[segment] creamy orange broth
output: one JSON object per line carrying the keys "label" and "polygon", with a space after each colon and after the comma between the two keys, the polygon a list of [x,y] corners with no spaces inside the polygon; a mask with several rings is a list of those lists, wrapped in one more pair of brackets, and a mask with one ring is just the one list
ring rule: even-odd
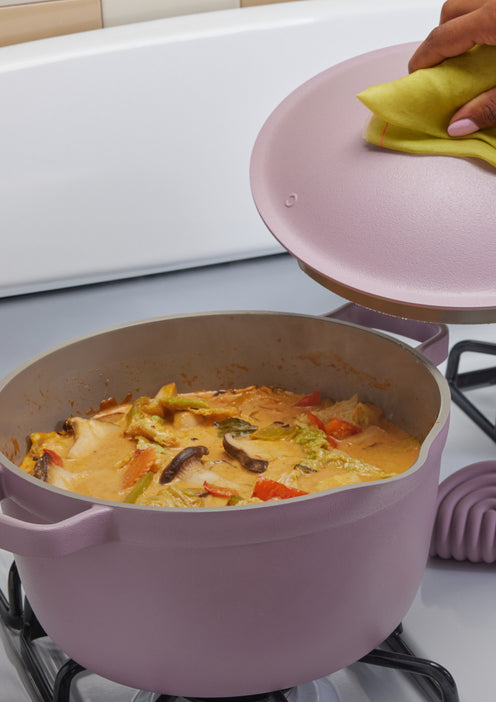
{"label": "creamy orange broth", "polygon": [[32,433],[30,450],[21,463],[22,469],[46,482],[85,495],[108,500],[132,502],[143,505],[189,507],[248,504],[274,499],[283,499],[347,484],[382,479],[403,472],[415,461],[419,450],[419,442],[385,418],[379,408],[359,401],[356,396],[345,401],[335,402],[316,393],[306,396],[277,388],[253,386],[235,390],[198,392],[178,394],[174,382],[159,390],[154,398],[139,398],[134,403],[110,406],[88,418],[74,417],[67,419],[62,432]]}

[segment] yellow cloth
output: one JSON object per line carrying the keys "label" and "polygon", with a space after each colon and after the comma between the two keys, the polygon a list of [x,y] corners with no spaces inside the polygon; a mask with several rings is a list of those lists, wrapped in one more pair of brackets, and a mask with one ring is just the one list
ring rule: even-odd
{"label": "yellow cloth", "polygon": [[465,157],[478,157],[496,167],[496,126],[462,137],[450,137],[447,133],[447,128],[454,113],[469,100],[496,85],[496,46],[477,46],[459,57],[447,59],[437,66],[420,70],[391,82],[373,86],[361,92],[357,97],[374,113],[364,132],[365,139],[374,144],[398,151],[440,154]]}

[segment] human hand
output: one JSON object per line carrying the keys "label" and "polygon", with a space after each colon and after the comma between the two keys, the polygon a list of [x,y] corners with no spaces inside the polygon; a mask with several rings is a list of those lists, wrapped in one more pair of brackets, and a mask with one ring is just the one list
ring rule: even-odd
{"label": "human hand", "polygon": [[[496,0],[447,0],[442,7],[440,24],[434,28],[412,56],[409,63],[409,72],[431,67],[440,63],[445,59],[460,55],[478,44],[496,45]],[[496,125],[496,87],[483,93],[461,107],[452,117],[447,131],[450,136],[464,136]]]}

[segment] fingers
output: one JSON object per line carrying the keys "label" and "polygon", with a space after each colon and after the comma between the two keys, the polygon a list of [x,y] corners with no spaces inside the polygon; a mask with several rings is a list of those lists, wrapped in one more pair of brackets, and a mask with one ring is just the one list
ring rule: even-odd
{"label": "fingers", "polygon": [[451,137],[464,136],[471,134],[481,129],[485,129],[496,125],[496,87],[481,94],[459,109],[453,116],[447,131]]}
{"label": "fingers", "polygon": [[[442,8],[439,26],[433,29],[411,57],[408,68],[410,73],[423,68],[428,68],[439,64],[444,60],[464,53],[478,44],[496,45],[496,0],[447,0]],[[459,109],[452,117],[447,131],[451,137],[464,136],[496,125],[496,87],[481,94]]]}
{"label": "fingers", "polygon": [[455,18],[473,11],[479,8],[486,3],[486,0],[447,0],[442,7],[440,19],[440,25]]}
{"label": "fingers", "polygon": [[[433,30],[418,48],[411,58],[408,66],[409,72],[437,65],[445,59],[459,55],[467,51],[477,44],[483,44],[496,45],[496,0],[487,0],[482,4],[462,14],[456,14],[462,11],[462,7],[471,8],[477,5],[477,0],[454,0],[453,4],[443,6],[442,23]],[[443,21],[444,16],[450,18]]]}
{"label": "fingers", "polygon": [[477,10],[471,13],[457,17],[433,29],[411,58],[408,66],[409,72],[437,65],[447,58],[459,55],[467,51],[479,42],[475,37],[479,36],[477,25],[477,16],[474,23],[474,17],[481,10]]}

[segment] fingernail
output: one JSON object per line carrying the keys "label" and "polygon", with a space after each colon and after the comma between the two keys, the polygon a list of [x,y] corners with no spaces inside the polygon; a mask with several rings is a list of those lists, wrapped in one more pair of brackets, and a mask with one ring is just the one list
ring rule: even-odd
{"label": "fingernail", "polygon": [[450,136],[454,137],[465,136],[473,133],[479,130],[478,125],[472,120],[468,118],[464,118],[466,119],[461,119],[454,122],[449,125],[447,131]]}

